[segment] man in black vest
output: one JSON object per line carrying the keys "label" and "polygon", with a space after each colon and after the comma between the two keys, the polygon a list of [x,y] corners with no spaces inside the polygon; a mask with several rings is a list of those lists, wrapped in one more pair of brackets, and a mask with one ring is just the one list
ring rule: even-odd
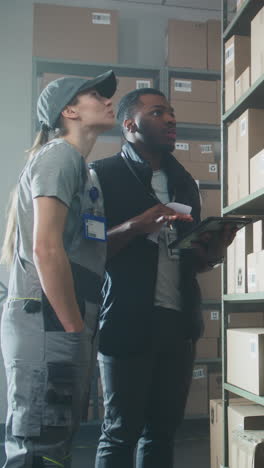
{"label": "man in black vest", "polygon": [[[126,142],[119,154],[92,164],[99,178],[105,201],[105,211],[108,222],[108,252],[107,273],[104,285],[100,325],[99,361],[104,396],[105,416],[96,459],[96,468],[132,468],[134,450],[137,444],[136,468],[172,468],[175,431],[183,419],[186,401],[191,381],[196,342],[202,332],[201,299],[196,277],[197,272],[206,271],[222,261],[224,249],[233,239],[231,233],[225,233],[214,248],[210,248],[210,239],[206,249],[203,243],[190,250],[171,249],[167,246],[173,238],[184,233],[200,221],[200,201],[198,188],[192,177],[170,153],[174,148],[176,136],[176,121],[174,112],[164,95],[158,90],[146,88],[134,91],[123,97],[119,104],[118,117]],[[191,213],[192,218],[186,214],[179,215],[166,204],[177,202],[176,210],[182,213]]]}

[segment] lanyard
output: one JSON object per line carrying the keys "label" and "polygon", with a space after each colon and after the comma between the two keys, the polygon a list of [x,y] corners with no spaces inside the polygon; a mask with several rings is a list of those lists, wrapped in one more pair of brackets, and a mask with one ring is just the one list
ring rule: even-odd
{"label": "lanyard", "polygon": [[134,176],[138,182],[144,189],[150,197],[156,201],[156,202],[161,203],[161,202],[157,196],[156,195],[154,191],[153,192],[149,191],[142,181],[140,179],[136,173],[134,169],[128,160],[123,152],[122,150],[121,155],[125,163],[130,171]]}
{"label": "lanyard", "polygon": [[[130,163],[128,159],[122,151],[121,154],[122,157],[124,161],[128,168],[134,176],[140,185],[143,186],[144,189],[150,197],[156,201],[156,202],[161,203],[161,202],[157,196],[156,195],[154,191],[152,192],[147,190],[146,186],[145,186],[136,173],[134,169]],[[175,201],[175,194],[172,199],[172,201]]]}

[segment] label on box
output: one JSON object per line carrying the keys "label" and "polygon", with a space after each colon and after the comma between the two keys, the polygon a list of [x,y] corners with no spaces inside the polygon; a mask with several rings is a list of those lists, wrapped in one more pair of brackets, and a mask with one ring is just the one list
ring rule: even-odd
{"label": "label on box", "polygon": [[251,288],[255,288],[256,286],[256,273],[255,269],[251,268],[248,268],[248,287]]}
{"label": "label on box", "polygon": [[203,154],[210,153],[214,152],[212,150],[212,144],[201,144],[200,146],[202,155]]}
{"label": "label on box", "polygon": [[176,143],[175,148],[176,150],[185,151],[189,151],[189,144],[187,143],[178,143],[180,142]]}
{"label": "label on box", "polygon": [[146,88],[150,88],[151,87],[151,83],[150,80],[136,80],[136,89]]}
{"label": "label on box", "polygon": [[226,49],[225,54],[225,64],[227,65],[231,62],[233,61],[234,57],[234,44],[231,45]]}
{"label": "label on box", "polygon": [[219,172],[217,170],[217,164],[209,164],[209,173],[215,173]]}
{"label": "label on box", "polygon": [[250,339],[250,357],[253,359],[255,359],[257,355],[257,343],[256,339]]}
{"label": "label on box", "polygon": [[240,123],[240,133],[241,137],[246,135],[247,129],[247,118],[245,118],[241,120]]}
{"label": "label on box", "polygon": [[219,311],[211,311],[211,320],[219,321]]}
{"label": "label on box", "polygon": [[174,80],[174,90],[178,92],[192,92],[192,81],[180,80]]}
{"label": "label on box", "polygon": [[241,288],[243,285],[243,273],[242,268],[239,268],[237,272],[236,280],[236,284],[238,288]]}
{"label": "label on box", "polygon": [[198,379],[205,378],[205,373],[203,368],[199,368],[201,369],[197,369],[193,370],[193,379]]}
{"label": "label on box", "polygon": [[92,23],[95,24],[111,24],[111,14],[109,13],[93,12],[92,15]]}

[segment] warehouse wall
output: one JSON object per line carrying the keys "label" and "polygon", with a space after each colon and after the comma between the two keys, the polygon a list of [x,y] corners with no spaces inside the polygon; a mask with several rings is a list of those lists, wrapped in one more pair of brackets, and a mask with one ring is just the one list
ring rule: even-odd
{"label": "warehouse wall", "polygon": [[[0,87],[1,116],[0,137],[0,154],[2,166],[0,174],[0,238],[2,241],[4,230],[4,219],[9,193],[15,184],[19,173],[25,161],[24,150],[31,145],[31,118],[32,60],[32,24],[33,0],[0,0],[0,32],[1,54],[0,83],[5,85]],[[120,10],[120,31],[119,42],[120,46],[119,59],[120,63],[141,65],[164,66],[165,34],[168,18],[200,20],[204,21],[213,18],[220,18],[220,11],[216,11],[170,7],[140,5],[135,3],[125,3],[113,0],[50,0],[35,2],[71,6],[81,6],[114,9]],[[2,361],[0,357],[0,423],[4,421],[6,410],[4,381]],[[0,281],[7,285],[8,273],[4,267],[0,265]],[[212,3],[208,0],[208,9]],[[6,49],[2,46],[6,44]]]}

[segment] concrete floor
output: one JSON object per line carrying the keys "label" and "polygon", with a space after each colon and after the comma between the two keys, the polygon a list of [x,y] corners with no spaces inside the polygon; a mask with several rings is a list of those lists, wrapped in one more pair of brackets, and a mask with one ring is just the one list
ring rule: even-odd
{"label": "concrete floor", "polygon": [[[209,420],[187,420],[183,425],[179,431],[175,443],[175,459],[174,468],[210,468],[210,451],[209,428]],[[72,468],[94,468],[94,462],[99,432],[99,427],[88,427],[83,425],[74,444],[73,459],[73,464]],[[5,457],[4,452],[4,446],[1,439],[0,448],[0,466],[3,466]]]}

